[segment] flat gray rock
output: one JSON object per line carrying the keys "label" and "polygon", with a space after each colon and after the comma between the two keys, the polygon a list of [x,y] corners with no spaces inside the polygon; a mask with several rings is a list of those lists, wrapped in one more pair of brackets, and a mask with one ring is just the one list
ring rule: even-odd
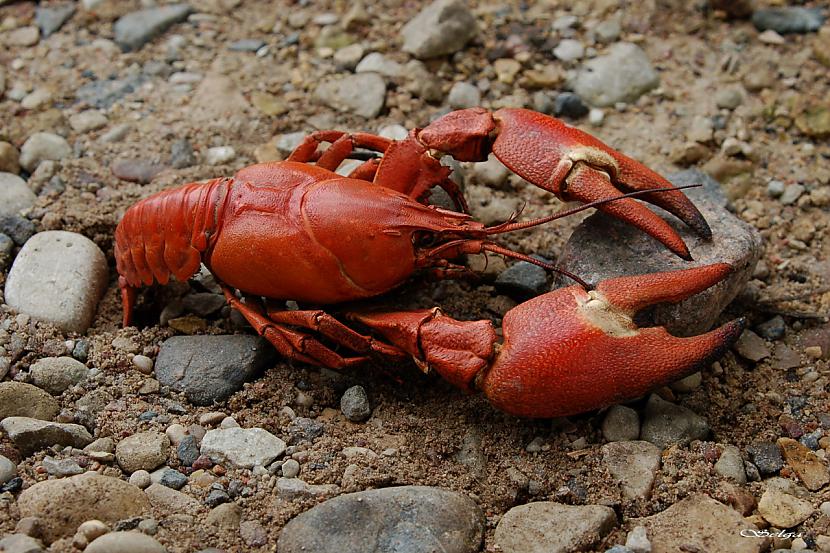
{"label": "flat gray rock", "polygon": [[175,4],[145,9],[127,14],[119,19],[114,25],[115,41],[126,51],[139,49],[153,38],[162,33],[172,25],[185,20],[193,9],[187,4]]}
{"label": "flat gray rock", "polygon": [[386,84],[382,77],[376,73],[360,73],[340,77],[336,77],[325,81],[319,84],[314,93],[315,97],[327,105],[340,111],[353,113],[369,119],[376,117],[384,106],[386,91]]}
{"label": "flat gray rock", "polygon": [[624,499],[633,500],[641,497],[646,499],[650,497],[653,484],[661,462],[661,448],[645,441],[610,442],[602,446],[602,462],[613,478],[620,486]]}
{"label": "flat gray rock", "polygon": [[759,9],[752,14],[752,22],[759,31],[773,30],[781,34],[814,32],[819,30],[825,19],[820,8],[809,8],[794,6],[786,6],[788,7]]}
{"label": "flat gray rock", "polygon": [[616,515],[610,507],[595,505],[574,506],[551,502],[534,502],[512,508],[502,518],[495,531],[495,542],[504,553],[569,553],[591,549],[617,525]]}
{"label": "flat gray rock", "polygon": [[578,70],[569,84],[576,94],[591,105],[599,107],[612,106],[619,102],[632,103],[643,94],[657,87],[659,83],[659,77],[644,51],[637,44],[621,42],[611,45],[606,54],[586,61]]}
{"label": "flat gray rock", "polygon": [[[680,303],[655,306],[642,314],[648,324],[663,325],[673,334],[681,336],[697,335],[710,329],[722,311],[748,282],[762,251],[761,239],[756,229],[736,217],[725,208],[726,200],[718,183],[701,171],[692,169],[668,176],[674,185],[703,184],[703,187],[684,190],[711,225],[713,238],[710,242],[700,238],[673,216],[655,208],[681,235],[691,251],[694,261],[688,262],[674,255],[656,240],[637,229],[614,218],[598,213],[589,217],[578,226],[563,249],[558,261],[559,266],[574,273],[593,286],[601,280],[615,277],[684,269],[717,263],[728,263],[735,269],[724,281]],[[560,283],[570,285],[570,281],[556,280]]]}
{"label": "flat gray rock", "polygon": [[82,425],[46,421],[25,417],[7,417],[0,422],[0,426],[20,450],[27,455],[34,452],[54,445],[67,446],[82,448],[94,440],[86,429]]}
{"label": "flat gray rock", "polygon": [[24,180],[18,176],[10,173],[0,172],[0,215],[18,215],[21,210],[25,210],[31,208],[36,200],[36,196],[28,186]]}
{"label": "flat gray rock", "polygon": [[403,39],[403,50],[420,59],[425,59],[452,54],[462,49],[477,33],[477,21],[464,0],[436,0],[424,8],[402,28],[401,32]]}
{"label": "flat gray rock", "polygon": [[63,4],[58,4],[50,6],[39,6],[36,11],[35,16],[35,24],[39,27],[42,37],[46,38],[61,28],[67,20],[69,20],[76,11],[76,7],[74,3],[67,3]]}
{"label": "flat gray rock", "polygon": [[108,284],[108,269],[106,259],[98,246],[83,235],[64,231],[47,231],[36,234],[28,240],[18,254],[10,270],[5,287],[6,303],[15,310],[29,315],[36,319],[53,324],[65,331],[84,333],[92,322],[99,302]]}
{"label": "flat gray rock", "polygon": [[480,550],[483,534],[483,516],[478,506],[468,497],[443,489],[419,486],[404,486],[358,492],[342,495],[324,502],[296,517],[284,527],[278,541],[278,550],[282,553],[361,553],[369,551],[376,553],[429,553],[437,551],[444,553],[470,553]]}
{"label": "flat gray rock", "polygon": [[651,394],[646,406],[643,423],[641,429],[641,439],[652,443],[661,448],[677,443],[688,443],[693,440],[701,440],[706,438],[710,431],[707,420],[687,408],[664,400],[655,394]]}
{"label": "flat gray rock", "polygon": [[265,340],[251,335],[222,335],[220,336],[176,336],[165,341],[161,346],[155,365],[156,377],[162,385],[171,387],[175,391],[183,392],[191,402],[197,405],[210,405],[216,402],[223,401],[242,388],[243,384],[254,377],[267,367],[276,356],[275,349]]}
{"label": "flat gray rock", "polygon": [[213,462],[223,464],[227,463],[235,467],[252,468],[256,466],[266,466],[283,454],[286,448],[285,442],[262,428],[253,428],[245,429],[236,427],[209,430],[202,439],[200,453],[210,458]]}

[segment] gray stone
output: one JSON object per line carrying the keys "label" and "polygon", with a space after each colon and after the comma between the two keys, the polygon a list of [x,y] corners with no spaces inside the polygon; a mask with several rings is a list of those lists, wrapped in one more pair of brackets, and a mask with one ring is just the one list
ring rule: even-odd
{"label": "gray stone", "polygon": [[778,8],[768,8],[755,10],[752,16],[752,22],[759,31],[771,29],[780,34],[795,33],[805,33],[818,31],[825,19],[820,8],[808,8],[792,6]]}
{"label": "gray stone", "polygon": [[116,42],[125,50],[136,50],[174,24],[185,20],[193,9],[188,4],[176,4],[150,8],[130,13],[120,18],[113,27]]}
{"label": "gray stone", "polygon": [[58,31],[72,16],[76,10],[74,3],[69,3],[65,4],[59,4],[47,6],[39,6],[36,11],[35,16],[35,24],[39,27],[43,39]]}
{"label": "gray stone", "polygon": [[548,287],[548,278],[547,271],[543,268],[525,261],[518,261],[499,274],[495,281],[496,289],[500,292],[520,301],[524,301],[546,292]]}
{"label": "gray stone", "polygon": [[481,94],[478,88],[473,84],[461,81],[454,83],[448,95],[448,103],[451,108],[456,109],[463,109],[480,106],[481,101]]}
{"label": "gray stone", "polygon": [[47,473],[53,476],[62,477],[72,476],[84,473],[86,471],[79,466],[77,462],[73,459],[56,459],[50,456],[46,456],[42,462],[42,466],[46,469]]}
{"label": "gray stone", "polygon": [[175,490],[179,490],[186,485],[188,480],[187,476],[176,470],[171,469],[164,472],[159,483],[162,485]]}
{"label": "gray stone", "polygon": [[365,389],[361,386],[352,386],[346,390],[341,398],[340,406],[342,411],[346,418],[353,422],[362,422],[368,419],[371,415],[371,407]]}
{"label": "gray stone", "polygon": [[614,17],[601,22],[592,30],[595,38],[599,43],[608,44],[618,40],[622,32],[621,24],[618,18]]}
{"label": "gray stone", "polygon": [[376,117],[384,106],[386,91],[386,85],[382,77],[375,73],[359,73],[340,77],[336,77],[325,81],[318,85],[314,93],[315,97],[320,101],[331,107],[340,111],[353,113],[368,119]]}
{"label": "gray stone", "polygon": [[780,490],[768,486],[758,503],[758,511],[764,519],[775,527],[784,528],[792,528],[803,522],[813,514],[814,510],[811,503]]}
{"label": "gray stone", "polygon": [[268,342],[258,337],[247,335],[212,336],[175,336],[165,341],[161,347],[155,363],[156,377],[162,385],[167,386],[176,391],[184,392],[188,399],[196,405],[210,405],[216,402],[223,401],[242,388],[244,382],[251,379],[267,367],[275,357],[275,351]]}
{"label": "gray stone", "polygon": [[129,473],[139,470],[153,470],[166,462],[170,447],[169,438],[163,433],[152,431],[147,431],[134,434],[118,442],[115,453],[118,462],[122,469]]}
{"label": "gray stone", "polygon": [[626,547],[634,553],[651,553],[652,549],[645,527],[641,526],[635,526],[627,536],[626,541]]}
{"label": "gray stone", "polygon": [[123,99],[126,95],[131,93],[138,89],[148,78],[144,73],[134,73],[120,79],[98,80],[83,85],[75,91],[76,98],[80,101],[100,109],[106,109]]}
{"label": "gray stone", "polygon": [[254,520],[250,521],[246,521],[240,524],[239,532],[240,536],[246,544],[252,547],[260,547],[268,543],[268,536],[266,530],[259,521]]}
{"label": "gray stone", "polygon": [[719,458],[714,467],[717,473],[740,484],[746,484],[747,478],[743,460],[737,447],[733,445],[725,445]]}
{"label": "gray stone", "polygon": [[84,553],[167,553],[166,548],[153,538],[143,533],[135,531],[121,531],[104,534],[93,541],[84,549]]}
{"label": "gray stone", "polygon": [[294,518],[282,529],[277,546],[280,553],[296,553],[313,551],[317,553],[362,553],[368,551],[379,553],[440,551],[444,553],[471,553],[479,550],[483,536],[483,516],[477,505],[465,496],[443,489],[418,486],[405,486],[363,491],[342,495],[324,502]]}
{"label": "gray stone", "polygon": [[404,67],[405,78],[404,89],[420,99],[429,102],[437,102],[442,100],[444,96],[442,85],[442,81],[432,72],[428,69],[424,63],[418,60],[410,60]]}
{"label": "gray stone", "polygon": [[63,231],[45,231],[37,234],[28,240],[17,256],[11,268],[5,288],[5,298],[9,306],[18,311],[29,315],[39,320],[53,324],[66,331],[83,333],[90,326],[99,302],[108,284],[108,270],[106,260],[100,248],[87,238],[79,234]]}
{"label": "gray stone", "polygon": [[734,345],[735,351],[742,357],[751,361],[757,362],[765,358],[769,357],[771,353],[764,340],[756,334],[750,330],[745,329]]}
{"label": "gray stone", "polygon": [[496,156],[491,154],[486,161],[474,164],[472,168],[472,174],[476,183],[488,186],[494,188],[501,188],[507,180],[511,172],[505,165],[501,163]]}
{"label": "gray stone", "polygon": [[282,475],[287,478],[294,478],[298,476],[300,471],[300,466],[299,462],[293,459],[287,459],[281,466],[282,471]]}
{"label": "gray stone", "polygon": [[218,146],[209,148],[205,151],[204,156],[205,162],[209,165],[222,165],[231,162],[236,156],[236,152],[234,148],[230,146]]}
{"label": "gray stone", "polygon": [[76,424],[50,422],[32,418],[15,416],[2,419],[0,425],[21,452],[27,455],[31,453],[54,445],[67,446],[82,448],[92,441],[92,437],[84,427]]}
{"label": "gray stone", "polygon": [[622,405],[615,405],[609,408],[603,421],[601,430],[605,439],[610,442],[635,440],[639,437],[640,431],[640,425],[639,416],[635,410]]}
{"label": "gray stone", "polygon": [[680,551],[694,551],[742,553],[759,553],[767,550],[768,538],[746,538],[741,534],[741,530],[758,530],[755,526],[733,509],[703,494],[688,497],[656,515],[637,520],[638,524],[645,526],[651,539],[652,553],[672,553]]}
{"label": "gray stone", "polygon": [[654,481],[661,462],[661,452],[660,448],[648,442],[642,441],[626,441],[624,442],[612,442],[602,446],[603,464],[615,480],[620,486],[623,497],[627,500],[634,500],[638,498],[649,498]]}
{"label": "gray stone", "polygon": [[213,508],[207,516],[206,519],[207,526],[215,528],[221,531],[234,531],[239,529],[242,515],[242,510],[236,503],[225,503]]}
{"label": "gray stone", "polygon": [[72,152],[71,148],[64,138],[56,134],[44,132],[37,132],[30,136],[26,141],[21,148],[19,164],[31,174],[43,160],[48,160],[59,161],[70,156]]}
{"label": "gray stone", "polygon": [[731,110],[737,108],[743,101],[743,93],[739,89],[732,87],[727,87],[717,91],[715,95],[715,102],[718,107]]}
{"label": "gray stone", "polygon": [[73,130],[79,133],[85,133],[102,128],[108,123],[107,117],[99,111],[94,109],[89,109],[73,115],[69,118],[69,123]]}
{"label": "gray stone", "polygon": [[16,466],[14,463],[4,456],[0,455],[0,486],[5,484],[17,475],[17,471]]}
{"label": "gray stone", "polygon": [[10,534],[0,539],[0,551],[8,553],[40,553],[44,551],[42,542],[25,534],[19,533],[14,534]]}
{"label": "gray stone", "polygon": [[403,75],[404,69],[402,65],[378,52],[371,52],[362,59],[357,65],[355,69],[356,73],[370,72],[374,72],[386,77],[394,79],[401,77]]}
{"label": "gray stone", "polygon": [[565,62],[575,61],[581,58],[585,55],[585,49],[580,41],[573,39],[563,39],[553,50],[553,55],[558,59]]}
{"label": "gray stone", "polygon": [[575,93],[590,104],[599,107],[612,106],[619,102],[631,103],[643,94],[657,87],[659,83],[659,77],[643,50],[634,43],[617,43],[609,47],[607,54],[589,60],[580,67],[570,84]]}
{"label": "gray stone", "polygon": [[199,501],[192,497],[186,494],[165,486],[160,483],[155,483],[146,488],[145,493],[150,502],[155,509],[172,513],[182,513],[191,514],[197,512],[201,509],[201,505]]}
{"label": "gray stone", "polygon": [[17,215],[23,210],[29,209],[33,206],[36,199],[35,195],[23,179],[16,175],[10,173],[0,172],[0,215]]}
{"label": "gray stone", "polygon": [[23,217],[16,215],[0,215],[0,232],[10,237],[16,245],[23,246],[35,233],[35,226],[31,221]]}
{"label": "gray stone", "polygon": [[778,315],[756,326],[757,333],[764,339],[773,341],[782,339],[786,331],[786,324],[782,316]]}
{"label": "gray stone", "polygon": [[589,113],[589,109],[578,95],[570,92],[563,92],[556,96],[554,103],[554,115],[574,119],[581,118]]}
{"label": "gray stone", "polygon": [[477,21],[464,0],[436,0],[424,8],[400,30],[403,38],[403,50],[420,59],[425,59],[452,54],[462,49],[477,33]]}
{"label": "gray stone", "polygon": [[24,382],[0,382],[0,420],[10,417],[25,417],[43,420],[53,420],[60,410],[60,405],[50,394],[33,385]]}
{"label": "gray stone", "polygon": [[201,446],[201,454],[209,457],[214,463],[229,464],[236,467],[249,468],[256,466],[266,466],[282,455],[286,448],[285,442],[262,428],[253,428],[245,429],[237,427],[235,428],[224,428],[209,430],[202,439]]}
{"label": "gray stone", "polygon": [[56,357],[42,358],[30,366],[30,376],[33,384],[45,390],[54,395],[60,395],[70,387],[79,383],[87,377],[89,370],[84,364],[70,357]]}
{"label": "gray stone", "polygon": [[[684,269],[716,263],[727,263],[733,267],[733,272],[720,283],[677,304],[663,304],[650,309],[648,314],[643,313],[648,325],[663,325],[673,334],[681,336],[697,335],[710,329],[722,311],[747,284],[761,253],[761,239],[756,229],[732,215],[725,207],[726,200],[718,183],[704,173],[691,169],[670,176],[669,180],[675,185],[704,184],[701,188],[683,190],[700,210],[712,228],[713,238],[710,242],[700,238],[681,223],[669,215],[665,215],[666,220],[679,232],[688,246],[695,261],[689,262],[679,258],[654,239],[630,225],[600,213],[593,215],[580,224],[570,238],[558,260],[558,265],[594,285],[601,280],[622,276]],[[569,286],[570,281],[558,280]]]}
{"label": "gray stone", "polygon": [[188,435],[183,437],[177,446],[177,455],[183,466],[191,466],[200,455],[199,447],[195,437],[191,435]]}
{"label": "gray stone", "polygon": [[228,45],[228,49],[232,51],[243,52],[255,52],[267,44],[262,39],[241,39],[236,41],[235,41]]}
{"label": "gray stone", "polygon": [[183,138],[175,141],[171,147],[171,154],[170,165],[176,169],[180,169],[192,166],[196,163],[196,158],[191,144],[188,140]]}
{"label": "gray stone", "polygon": [[574,506],[551,502],[534,502],[512,508],[504,515],[496,528],[494,540],[504,553],[569,553],[592,548],[617,525],[616,515],[610,507],[596,505]]}
{"label": "gray stone", "polygon": [[692,411],[682,406],[674,404],[664,400],[655,394],[651,394],[647,404],[641,431],[641,439],[652,443],[662,448],[675,443],[687,443],[693,440],[706,438],[710,430],[706,420]]}

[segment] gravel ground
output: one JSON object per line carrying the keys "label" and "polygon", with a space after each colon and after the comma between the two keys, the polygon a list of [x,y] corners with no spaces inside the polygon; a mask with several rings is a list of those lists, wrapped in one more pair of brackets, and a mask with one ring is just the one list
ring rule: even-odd
{"label": "gravel ground", "polygon": [[[448,551],[760,551],[772,549],[830,551],[830,491],[826,457],[830,442],[830,321],[830,33],[825,2],[756,2],[710,2],[592,0],[519,4],[439,1],[425,8],[417,2],[262,2],[250,0],[193,0],[187,5],[148,1],[0,2],[0,200],[0,264],[5,292],[0,318],[0,550],[17,551],[277,551],[365,550],[392,551],[398,542],[420,551],[443,546]],[[645,399],[568,419],[528,420],[508,416],[407,364],[377,364],[340,373],[282,361],[225,305],[210,275],[146,292],[139,301],[136,327],[123,328],[112,243],[115,227],[129,205],[165,187],[231,174],[257,161],[283,159],[305,132],[333,128],[396,136],[451,110],[472,106],[529,108],[559,116],[663,174],[696,167],[720,182],[730,213],[756,229],[763,241],[752,276],[718,320],[746,317],[750,327],[721,361]],[[480,284],[414,279],[380,301],[397,308],[441,306],[455,318],[500,320],[508,308],[548,287],[545,276],[494,258],[469,260],[485,273]],[[491,161],[457,166],[473,215],[486,223],[500,222],[524,205],[523,217],[543,216],[562,203]],[[504,237],[510,247],[556,260],[581,217]]]}

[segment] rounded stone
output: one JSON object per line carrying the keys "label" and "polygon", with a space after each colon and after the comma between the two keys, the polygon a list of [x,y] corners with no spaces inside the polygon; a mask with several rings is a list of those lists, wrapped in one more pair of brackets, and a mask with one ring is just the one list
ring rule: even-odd
{"label": "rounded stone", "polygon": [[144,489],[150,486],[152,482],[150,473],[146,470],[140,469],[132,473],[129,478],[129,483],[141,489]]}
{"label": "rounded stone", "polygon": [[148,431],[135,434],[121,440],[116,447],[116,459],[123,470],[130,473],[143,469],[149,471],[154,469],[166,462],[170,448],[170,440],[165,434],[153,431]]}
{"label": "rounded stone", "polygon": [[29,137],[22,146],[19,161],[21,166],[31,174],[43,160],[48,160],[59,161],[71,155],[72,150],[67,141],[62,137],[55,134],[44,132],[38,132]]}
{"label": "rounded stone", "polygon": [[371,414],[371,409],[365,389],[361,386],[353,386],[345,391],[340,401],[341,410],[348,420],[355,422],[362,422],[368,419]]}
{"label": "rounded stone", "polygon": [[33,385],[25,383],[12,381],[0,383],[0,420],[9,417],[25,417],[43,420],[53,420],[60,410],[60,405],[49,393]]}
{"label": "rounded stone", "polygon": [[30,368],[30,376],[34,384],[54,395],[60,395],[70,387],[79,383],[87,377],[89,370],[84,364],[70,357],[55,357],[43,358],[35,362]]}
{"label": "rounded stone", "polygon": [[602,424],[602,432],[605,439],[610,442],[635,440],[639,437],[640,429],[640,424],[639,417],[636,411],[628,407],[621,405],[614,405],[608,410]]}
{"label": "rounded stone", "polygon": [[208,456],[214,463],[229,464],[237,467],[250,468],[257,466],[266,466],[282,455],[286,447],[285,442],[262,428],[255,428],[245,429],[237,427],[221,428],[208,431],[202,439],[200,455]]}
{"label": "rounded stone", "polygon": [[114,532],[106,534],[98,538],[88,545],[84,551],[86,553],[166,553],[167,550],[157,541],[153,538],[140,532],[132,531],[126,532]]}
{"label": "rounded stone", "polygon": [[4,172],[0,172],[0,214],[5,215],[17,215],[23,210],[31,208],[35,204],[36,197],[24,180],[15,174]]}
{"label": "rounded stone", "polygon": [[17,476],[17,469],[14,463],[4,456],[0,455],[0,486],[1,486],[16,476]]}
{"label": "rounded stone", "polygon": [[574,506],[550,502],[535,502],[512,508],[504,515],[496,528],[494,539],[496,544],[505,552],[540,553],[563,553],[590,548],[597,543],[617,525],[616,515],[610,507],[596,505]]}

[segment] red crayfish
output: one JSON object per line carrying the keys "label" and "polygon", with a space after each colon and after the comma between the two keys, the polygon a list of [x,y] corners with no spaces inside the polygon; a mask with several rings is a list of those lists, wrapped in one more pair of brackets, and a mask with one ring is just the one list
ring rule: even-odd
{"label": "red crayfish", "polygon": [[[466,271],[449,260],[466,253],[493,252],[553,267],[490,241],[492,235],[541,224],[556,217],[486,227],[466,214],[427,206],[424,199],[435,185],[444,189],[463,212],[467,203],[439,160],[446,153],[460,161],[484,161],[491,152],[516,174],[564,199],[585,202],[644,230],[683,258],[691,259],[683,239],[663,219],[629,196],[633,193],[677,216],[704,238],[712,236],[707,223],[688,198],[658,174],[581,131],[545,115],[522,109],[487,110],[476,108],[452,112],[397,142],[370,133],[314,132],[285,161],[249,166],[235,175],[160,192],[131,206],[116,229],[115,253],[124,310],[124,325],[130,325],[138,287],[190,278],[204,263],[220,284],[230,305],[237,310],[286,357],[326,367],[341,368],[366,361],[371,353],[397,357],[409,355],[425,370],[431,368],[467,392],[479,388],[497,408],[520,416],[545,417],[573,414],[633,398],[720,356],[739,335],[743,324],[737,320],[702,336],[676,339],[661,328],[639,329],[631,319],[636,311],[655,302],[679,301],[722,280],[730,269],[721,264],[680,271],[607,280],[590,291],[579,285],[556,290],[521,304],[504,315],[500,344],[490,321],[457,321],[436,309],[410,312],[346,312],[343,317],[368,327],[376,336],[365,336],[325,311],[264,308],[237,298],[234,288],[247,295],[323,306],[380,295],[402,284],[419,268],[447,278]],[[358,147],[384,154],[363,163],[346,178],[333,172]],[[344,357],[307,330],[355,353]],[[321,153],[317,151],[322,142],[332,143]]]}

